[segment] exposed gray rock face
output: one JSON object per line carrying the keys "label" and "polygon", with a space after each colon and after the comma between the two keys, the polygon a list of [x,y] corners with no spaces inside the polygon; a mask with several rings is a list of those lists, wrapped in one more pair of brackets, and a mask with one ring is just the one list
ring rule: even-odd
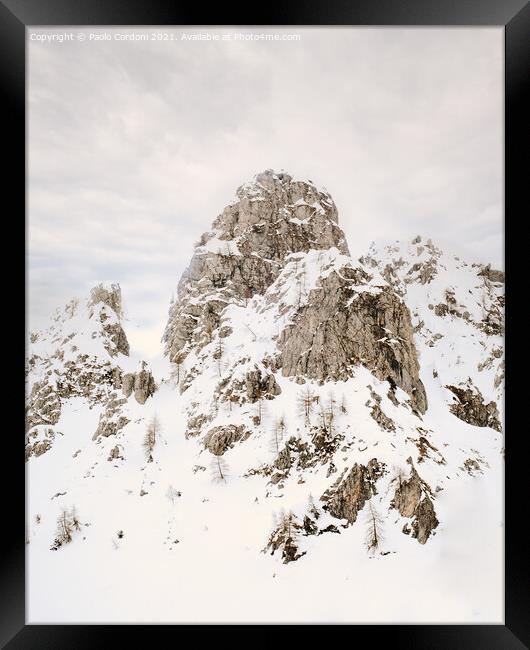
{"label": "exposed gray rock face", "polygon": [[[88,305],[92,315],[96,314],[102,324],[102,328],[107,338],[104,344],[110,355],[115,356],[118,352],[128,357],[130,350],[129,343],[120,322],[119,322],[123,315],[123,311],[121,289],[118,284],[114,284],[107,286],[101,284],[91,289]],[[118,322],[106,322],[111,320],[107,312],[100,309],[100,305],[104,305],[111,309],[118,318]]]}
{"label": "exposed gray rock face", "polygon": [[204,439],[204,446],[213,454],[219,456],[223,454],[237,442],[244,440],[250,436],[250,432],[242,425],[239,426],[233,425],[213,427],[207,434]]}
{"label": "exposed gray rock face", "polygon": [[411,467],[411,474],[409,479],[404,479],[400,478],[392,503],[392,507],[396,508],[403,517],[413,518],[412,527],[412,537],[416,538],[420,544],[425,544],[432,532],[439,525],[431,498],[432,494],[429,487],[420,477],[414,466],[411,457],[407,461]]}
{"label": "exposed gray rock face", "polygon": [[110,452],[107,460],[110,462],[117,460],[124,460],[121,447],[119,445],[115,445],[111,450]]}
{"label": "exposed gray rock face", "polygon": [[107,361],[103,361],[97,357],[80,354],[75,361],[69,361],[64,364],[65,372],[57,381],[57,393],[62,400],[77,396],[88,398],[92,403],[100,403],[106,399],[109,390],[120,388],[122,374],[120,368]]}
{"label": "exposed gray rock face", "polygon": [[257,293],[263,294],[274,281],[283,267],[287,254],[318,249],[327,249],[333,246],[348,255],[344,234],[337,224],[337,210],[329,194],[318,190],[312,183],[295,181],[288,175],[269,170],[257,175],[255,181],[241,186],[237,192],[237,200],[230,204],[214,222],[211,232],[203,235],[188,267],[178,284],[178,299],[171,307],[164,338],[167,353],[172,359],[192,344],[201,346],[211,340],[211,332],[219,326],[219,314],[228,302],[245,302]]}
{"label": "exposed gray rock face", "polygon": [[[129,355],[129,345],[121,324],[122,306],[120,285],[106,285],[100,284],[92,289],[85,305],[75,298],[62,309],[56,312],[50,328],[30,337],[30,352],[27,364],[26,430],[31,431],[39,425],[54,425],[59,421],[62,403],[73,397],[84,397],[90,405],[105,404],[115,390],[122,386],[122,372],[117,359],[119,354]],[[49,440],[38,448],[46,451],[53,444]]]}
{"label": "exposed gray rock face", "polygon": [[360,464],[355,464],[345,478],[341,476],[327,493],[322,496],[321,500],[325,501],[324,509],[328,510],[332,516],[341,519],[346,519],[350,525],[356,521],[358,513],[372,496],[377,493],[376,482],[383,474],[385,470],[384,464],[380,463],[374,458],[368,462],[367,466]]}
{"label": "exposed gray rock face", "polygon": [[497,302],[491,305],[485,310],[485,314],[480,324],[481,329],[488,335],[504,335],[504,296],[498,298]]}
{"label": "exposed gray rock face", "polygon": [[275,460],[274,465],[277,469],[282,470],[289,470],[291,466],[292,462],[291,455],[289,449],[286,445],[278,454]]}
{"label": "exposed gray rock face", "polygon": [[[396,427],[392,419],[387,416],[382,410],[380,406],[382,399],[378,394],[374,392],[370,385],[369,388],[373,402],[371,410],[371,416],[379,425],[382,430],[391,431],[395,431]],[[388,397],[395,405],[399,405],[393,392],[393,387],[388,392]],[[369,401],[367,405],[371,405]]]}
{"label": "exposed gray rock face", "polygon": [[495,402],[485,403],[482,395],[478,389],[471,384],[462,387],[448,385],[447,388],[455,395],[454,402],[450,407],[451,412],[457,417],[467,423],[475,426],[484,427],[490,427],[500,432],[501,428],[497,406]]}
{"label": "exposed gray rock face", "polygon": [[130,397],[134,389],[135,377],[135,373],[127,373],[123,375],[122,382],[122,391],[126,398]]}
{"label": "exposed gray rock face", "polygon": [[[214,391],[214,410],[223,401],[239,405],[273,399],[281,392],[274,375],[278,372],[301,383],[311,378],[320,382],[349,379],[360,364],[366,366],[380,379],[404,390],[410,397],[410,405],[417,414],[427,409],[426,393],[421,381],[409,311],[399,295],[383,280],[351,260],[343,232],[338,225],[337,209],[328,193],[318,189],[309,181],[295,181],[287,174],[276,174],[269,170],[237,189],[237,197],[213,223],[212,230],[201,237],[189,266],[179,282],[176,301],[171,305],[164,337],[166,353],[176,366],[180,391],[186,392],[201,374],[202,364],[214,362],[220,379]],[[263,298],[262,309],[278,309],[278,323],[283,317],[274,355],[258,357],[243,355],[228,368],[223,365],[223,350],[227,337],[233,336],[234,325],[226,313],[235,306],[245,309],[255,297]],[[206,419],[198,400],[187,412],[191,427],[186,435],[198,435]],[[298,297],[283,304],[283,291],[297,283]],[[245,335],[256,341],[257,334],[248,326]],[[320,271],[315,283],[311,269],[319,266]],[[191,352],[193,361],[180,374]],[[306,271],[310,285],[305,296]]]}
{"label": "exposed gray rock face", "polygon": [[62,435],[62,433],[58,432],[52,428],[48,427],[42,427],[36,426],[27,433],[25,451],[25,457],[26,461],[32,456],[38,457],[46,452],[50,449],[57,434]]}
{"label": "exposed gray rock face", "polygon": [[128,401],[124,398],[120,398],[115,394],[108,402],[103,413],[101,414],[98,426],[93,436],[93,440],[96,440],[99,436],[108,437],[117,433],[130,421],[122,412],[121,407]]}
{"label": "exposed gray rock face", "polygon": [[483,474],[482,468],[477,460],[472,458],[467,458],[464,462],[462,469],[467,472],[471,476],[475,476],[479,474]]}
{"label": "exposed gray rock face", "polygon": [[271,555],[280,550],[282,559],[284,564],[294,561],[305,555],[305,552],[300,552],[297,538],[303,529],[297,517],[291,513],[287,513],[281,519],[278,525],[271,534],[264,552],[270,550]]}
{"label": "exposed gray rock face", "polygon": [[46,424],[55,425],[58,421],[60,416],[61,408],[60,396],[45,379],[34,384],[30,394],[27,398],[26,415],[26,431],[31,430],[34,426]]}
{"label": "exposed gray rock face", "polygon": [[89,307],[97,307],[97,305],[102,304],[106,305],[115,312],[115,313],[120,319],[123,314],[123,310],[121,290],[118,284],[107,285],[99,284],[91,289],[88,303]]}
{"label": "exposed gray rock face", "polygon": [[212,420],[212,415],[205,413],[200,413],[197,415],[189,418],[187,422],[186,433],[186,438],[198,436],[200,435],[204,426]]}
{"label": "exposed gray rock face", "polygon": [[122,383],[122,393],[128,398],[134,393],[135,398],[138,403],[144,404],[149,397],[153,395],[156,389],[156,383],[147,363],[142,360],[139,372],[133,373],[128,373],[123,376]]}
{"label": "exposed gray rock face", "polygon": [[280,394],[281,390],[273,374],[266,372],[255,365],[254,369],[247,371],[243,379],[233,379],[227,378],[219,382],[219,395],[221,399],[230,401],[233,403],[243,403],[247,402],[254,403],[257,401],[265,399],[269,400]]}
{"label": "exposed gray rock face", "polygon": [[321,287],[310,294],[308,305],[301,308],[293,323],[287,330],[280,345],[282,373],[286,376],[303,375],[320,381],[347,379],[359,364],[365,365],[379,378],[401,388],[411,396],[411,401],[415,409],[422,413],[427,409],[426,393],[419,376],[419,369],[409,311],[403,302],[389,286],[383,286],[376,292],[360,292],[356,289],[361,282],[368,282],[370,276],[360,269],[345,267],[339,273],[333,272],[321,281]]}
{"label": "exposed gray rock face", "polygon": [[383,430],[390,431],[395,431],[396,428],[394,422],[383,412],[378,404],[377,404],[372,407],[371,415],[374,420],[378,423]]}
{"label": "exposed gray rock face", "polygon": [[283,479],[287,478],[291,471],[299,473],[299,481],[303,481],[303,476],[305,471],[316,466],[328,464],[328,477],[336,471],[332,459],[344,439],[344,435],[331,432],[319,426],[311,427],[312,439],[309,443],[295,436],[290,436],[278,452],[272,464],[266,464],[256,469],[251,470],[250,475],[259,474],[266,476],[271,476],[270,480],[271,484],[277,484]]}
{"label": "exposed gray rock face", "polygon": [[246,373],[245,380],[246,394],[249,401],[254,402],[266,395],[274,397],[280,394],[281,390],[274,377],[272,374],[263,374],[259,368]]}
{"label": "exposed gray rock face", "polygon": [[[398,486],[395,493],[392,505],[398,510],[403,517],[413,517],[417,506],[419,503],[424,492],[421,479],[413,465],[411,463],[411,476],[408,480],[403,479],[399,480]],[[412,459],[408,460],[412,463]]]}
{"label": "exposed gray rock face", "polygon": [[415,518],[412,525],[413,532],[412,536],[417,539],[420,544],[425,544],[431,535],[433,530],[437,527],[439,523],[435,513],[433,504],[431,500],[428,496],[425,496],[419,503],[415,511]]}
{"label": "exposed gray rock face", "polygon": [[[366,255],[360,258],[361,262],[371,268],[378,268],[385,279],[396,291],[400,295],[406,295],[407,285],[418,283],[422,285],[429,285],[439,273],[439,261],[442,255],[442,251],[434,246],[430,239],[423,243],[421,236],[417,236],[411,243],[415,248],[415,256],[421,259],[411,263],[405,260],[401,256],[390,263],[381,261],[377,253],[373,249]],[[395,253],[400,252],[396,246]]]}
{"label": "exposed gray rock face", "polygon": [[84,397],[92,404],[101,403],[106,401],[110,392],[121,385],[121,370],[109,362],[103,362],[96,357],[82,354],[77,356],[76,361],[69,361],[65,362],[61,371],[56,368],[47,372],[43,380],[35,382],[27,398],[26,411],[26,425],[27,431],[36,425],[47,424],[57,424],[61,411],[61,402],[72,397]]}
{"label": "exposed gray rock face", "polygon": [[120,324],[113,324],[103,325],[103,329],[109,338],[110,343],[107,345],[107,349],[111,356],[115,356],[118,352],[128,357],[130,349],[128,341],[124,331]]}
{"label": "exposed gray rock face", "polygon": [[503,271],[491,269],[491,265],[487,265],[477,274],[484,277],[485,277],[492,282],[504,284],[505,280],[505,276]]}
{"label": "exposed gray rock face", "polygon": [[422,463],[428,459],[440,465],[445,465],[447,464],[445,459],[438,449],[430,442],[426,436],[428,432],[420,428],[417,428],[421,435],[417,439],[413,438],[408,439],[417,446],[419,453],[417,460],[418,463]]}

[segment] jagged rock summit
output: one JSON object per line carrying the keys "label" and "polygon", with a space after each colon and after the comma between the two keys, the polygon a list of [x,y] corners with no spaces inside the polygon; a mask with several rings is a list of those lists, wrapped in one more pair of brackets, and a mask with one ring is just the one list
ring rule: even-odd
{"label": "jagged rock summit", "polygon": [[333,247],[347,256],[348,251],[343,232],[338,226],[336,206],[328,193],[305,181],[293,181],[290,175],[269,170],[257,175],[254,182],[242,185],[237,191],[237,197],[213,222],[212,230],[203,234],[198,242],[190,264],[179,282],[177,302],[172,306],[164,337],[167,352],[171,358],[185,355],[190,347],[205,341],[213,328],[217,326],[218,313],[230,302],[246,303],[256,294],[263,295],[282,271],[290,254],[306,253],[310,250],[327,250]]}
{"label": "jagged rock summit", "polygon": [[118,394],[124,389],[127,398],[131,393],[128,386],[132,383],[136,400],[142,404],[154,391],[154,380],[145,363],[136,373],[126,372],[131,364],[129,343],[123,325],[123,310],[121,289],[117,283],[98,283],[91,289],[86,300],[73,299],[62,309],[56,310],[49,328],[40,332],[30,333],[29,347],[26,365],[27,390],[26,411],[26,458],[43,454],[51,448],[54,439],[60,434],[54,427],[60,420],[63,403],[76,398],[84,399],[88,406],[115,404]]}
{"label": "jagged rock summit", "polygon": [[[254,315],[261,331],[266,326],[277,349],[265,352],[257,361],[262,376],[280,369],[283,376],[321,381],[347,379],[359,364],[369,367],[378,378],[404,390],[409,395],[413,408],[423,413],[427,407],[426,393],[420,379],[409,312],[404,302],[383,278],[350,258],[344,234],[339,226],[336,206],[327,191],[318,189],[311,181],[296,181],[288,174],[267,170],[237,189],[237,200],[230,204],[214,222],[212,230],[201,237],[189,266],[179,282],[177,301],[172,305],[164,337],[167,355],[179,366],[191,351],[196,354],[208,345],[216,355],[231,336],[238,337],[229,321],[229,308],[241,308]],[[184,386],[192,380],[188,373]]]}

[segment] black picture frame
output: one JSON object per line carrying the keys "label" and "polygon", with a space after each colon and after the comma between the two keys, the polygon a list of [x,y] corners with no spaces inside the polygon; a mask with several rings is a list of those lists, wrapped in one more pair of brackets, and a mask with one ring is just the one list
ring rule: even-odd
{"label": "black picture frame", "polygon": [[[346,3],[339,0],[248,4],[244,10],[220,3],[206,9],[198,5],[178,3],[174,0],[130,0],[126,3],[115,0],[0,0],[0,89],[5,118],[3,158],[8,163],[3,175],[5,196],[11,200],[10,216],[21,243],[25,240],[25,106],[26,26],[79,25],[353,25],[505,26],[505,224],[515,223],[522,207],[528,165],[525,159],[523,139],[527,129],[524,92],[529,71],[530,7],[526,0],[461,0],[457,2],[437,0],[357,0]],[[506,417],[506,475],[505,486],[506,514],[505,625],[401,625],[357,626],[351,641],[365,643],[359,636],[370,638],[370,647],[387,646],[426,650],[491,648],[513,650],[530,647],[530,613],[527,539],[522,533],[526,522],[524,481],[528,472],[527,429],[515,425],[515,410],[529,400],[511,379],[517,360],[509,344],[524,335],[524,325],[509,318],[506,338],[508,362],[507,393],[510,405]],[[11,466],[13,476],[3,500],[4,548],[1,558],[0,645],[11,650],[22,648],[75,648],[116,647],[125,644],[131,633],[131,642],[155,644],[154,630],[171,634],[174,643],[178,638],[169,626],[25,625],[25,585],[24,488],[23,436],[18,432],[23,423],[15,421],[15,426],[4,431],[2,448],[5,470]],[[517,308],[518,294],[514,288],[518,262],[529,256],[522,250],[505,257],[509,310]],[[19,368],[22,384],[22,327],[9,336],[7,348],[13,357],[9,368]],[[12,276],[25,277],[20,264],[8,267],[8,283]],[[4,230],[4,240],[10,249],[15,241]],[[10,388],[8,404],[10,411],[18,398],[12,399]],[[13,292],[20,298],[25,292],[18,289]],[[24,305],[15,312],[24,313]]]}

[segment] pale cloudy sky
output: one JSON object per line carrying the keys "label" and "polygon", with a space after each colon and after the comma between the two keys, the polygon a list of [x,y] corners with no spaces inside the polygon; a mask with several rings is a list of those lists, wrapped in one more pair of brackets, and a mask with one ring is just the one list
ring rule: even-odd
{"label": "pale cloudy sky", "polygon": [[[374,238],[408,239],[418,234],[457,246],[475,257],[498,267],[503,265],[503,28],[381,28],[285,29],[301,36],[298,41],[181,41],[182,29],[172,30],[174,41],[114,41],[114,33],[128,30],[99,28],[112,39],[92,42],[87,35],[95,29],[28,29],[28,207],[28,286],[30,330],[41,327],[53,310],[74,295],[83,295],[96,280],[120,282],[129,318],[140,327],[127,333],[147,353],[156,351],[172,292],[191,255],[194,242],[233,197],[238,186],[266,168],[284,169],[295,176],[308,177],[332,193],[353,254],[362,254]],[[86,32],[85,41],[41,42],[30,35]]]}

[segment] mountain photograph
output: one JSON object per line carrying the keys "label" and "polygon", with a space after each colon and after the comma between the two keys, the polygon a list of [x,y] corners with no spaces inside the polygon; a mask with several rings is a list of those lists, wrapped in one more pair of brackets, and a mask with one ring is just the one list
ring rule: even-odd
{"label": "mountain photograph", "polygon": [[504,297],[502,197],[502,30],[398,29],[239,29],[172,29],[167,40],[151,37],[155,29],[84,28],[87,37],[65,43],[44,37],[51,29],[39,29],[29,46],[29,211],[25,437],[27,606],[30,623],[493,623],[503,619],[504,473]]}

